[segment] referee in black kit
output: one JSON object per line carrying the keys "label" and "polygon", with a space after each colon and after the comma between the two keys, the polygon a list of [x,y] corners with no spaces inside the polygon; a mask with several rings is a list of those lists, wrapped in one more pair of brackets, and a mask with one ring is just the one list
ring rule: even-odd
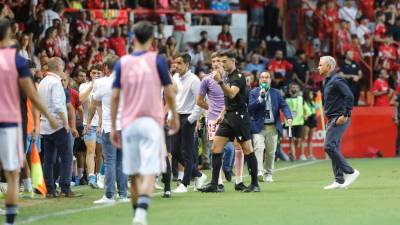
{"label": "referee in black kit", "polygon": [[[219,72],[214,76],[214,80],[220,85],[224,93],[225,106],[225,110],[220,116],[219,121],[223,120],[216,133],[212,147],[212,181],[199,191],[206,192],[218,192],[218,182],[219,174],[222,162],[222,152],[225,145],[229,140],[233,142],[235,138],[240,144],[245,156],[249,169],[251,177],[251,184],[247,187],[243,187],[240,191],[249,192],[261,192],[257,180],[257,161],[253,150],[251,141],[250,118],[247,110],[248,94],[245,77],[240,73],[236,67],[235,62],[236,55],[231,52],[225,52],[221,54],[222,68],[217,69]],[[227,76],[224,82],[222,76],[226,72]]]}

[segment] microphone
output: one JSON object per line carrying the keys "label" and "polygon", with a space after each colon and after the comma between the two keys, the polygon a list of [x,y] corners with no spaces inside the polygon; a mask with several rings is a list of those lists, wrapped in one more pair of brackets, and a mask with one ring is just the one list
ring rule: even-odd
{"label": "microphone", "polygon": [[261,83],[260,86],[260,88],[264,90],[264,91],[265,92],[261,93],[261,97],[264,98],[265,97],[265,93],[269,88],[269,87],[268,83]]}

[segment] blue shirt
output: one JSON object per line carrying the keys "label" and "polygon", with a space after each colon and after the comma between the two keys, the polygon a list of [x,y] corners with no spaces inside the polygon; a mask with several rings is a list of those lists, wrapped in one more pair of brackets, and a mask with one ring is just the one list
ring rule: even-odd
{"label": "blue shirt", "polygon": [[342,77],[334,73],[330,75],[325,79],[324,90],[324,107],[326,114],[329,119],[343,115],[350,118],[352,107],[353,109],[354,98],[353,94],[348,85],[347,81]]}
{"label": "blue shirt", "polygon": [[[16,56],[16,67],[19,74],[19,78],[23,78],[32,76],[29,68],[28,67],[27,60],[17,53]],[[15,127],[19,125],[16,123],[0,123],[0,128]]]}
{"label": "blue shirt", "polygon": [[[168,70],[168,66],[167,62],[163,56],[157,55],[156,62],[158,72],[162,85],[165,86],[172,84],[169,74]],[[113,88],[121,88],[121,64],[119,59],[114,66],[115,78],[113,85]],[[131,54],[134,56],[138,56],[142,55],[148,51],[142,51],[140,52],[135,52]]]}

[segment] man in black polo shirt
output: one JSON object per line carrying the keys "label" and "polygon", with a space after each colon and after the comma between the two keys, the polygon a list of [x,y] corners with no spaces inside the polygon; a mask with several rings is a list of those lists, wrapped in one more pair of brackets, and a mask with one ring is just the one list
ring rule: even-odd
{"label": "man in black polo shirt", "polygon": [[293,65],[294,66],[293,71],[294,71],[292,80],[296,82],[302,86],[304,88],[311,84],[310,73],[310,71],[307,63],[307,59],[305,51],[300,49],[301,50],[297,50],[296,55],[296,60]]}
{"label": "man in black polo shirt", "polygon": [[360,174],[360,172],[352,168],[341,153],[340,150],[340,145],[345,132],[350,124],[350,117],[353,106],[354,97],[345,80],[334,72],[335,70],[336,62],[334,58],[330,56],[323,56],[320,60],[318,69],[319,69],[321,76],[325,78],[324,85],[324,107],[328,121],[324,146],[325,151],[331,157],[333,172],[336,180],[331,184],[323,188],[327,190],[342,188],[346,188],[356,180]]}
{"label": "man in black polo shirt", "polygon": [[340,73],[339,73],[347,82],[353,94],[354,98],[354,106],[357,106],[358,104],[360,88],[360,84],[359,84],[362,77],[362,72],[358,64],[352,60],[353,58],[353,52],[351,51],[347,51],[346,54],[344,62],[341,64],[340,69]]}
{"label": "man in black polo shirt", "polygon": [[[248,93],[246,85],[246,80],[243,74],[239,72],[235,65],[235,54],[231,52],[226,52],[221,54],[221,60],[223,67],[218,69],[218,73],[214,76],[214,80],[218,83],[224,92],[225,106],[225,112],[222,112],[219,121],[222,121],[216,133],[212,147],[212,182],[199,190],[203,192],[218,192],[218,179],[222,161],[222,152],[225,145],[229,140],[233,141],[235,138],[240,144],[245,156],[249,169],[251,177],[251,185],[247,187],[237,188],[235,187],[236,190],[240,190],[246,192],[259,192],[260,190],[257,180],[257,161],[252,146],[251,141],[250,118],[247,109],[248,97]],[[221,78],[225,70],[227,74],[225,81]]]}

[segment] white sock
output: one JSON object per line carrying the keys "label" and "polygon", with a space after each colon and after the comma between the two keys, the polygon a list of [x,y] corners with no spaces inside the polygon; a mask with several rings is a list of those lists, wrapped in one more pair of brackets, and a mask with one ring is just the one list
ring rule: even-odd
{"label": "white sock", "polygon": [[236,176],[235,179],[235,183],[238,184],[243,182],[243,177],[241,176]]}
{"label": "white sock", "polygon": [[184,174],[184,172],[183,171],[179,171],[178,174],[178,180],[183,180]]}
{"label": "white sock", "polygon": [[219,175],[218,181],[218,185],[223,185],[222,173],[223,173],[221,168]]}
{"label": "white sock", "polygon": [[23,179],[23,183],[25,191],[29,192],[33,192],[32,182],[31,178],[26,178],[28,179]]}
{"label": "white sock", "polygon": [[82,178],[83,176],[84,169],[82,168],[78,168],[78,174],[79,178]]}
{"label": "white sock", "polygon": [[141,208],[137,208],[135,212],[135,220],[142,221],[142,222],[146,221],[147,214],[147,210]]}

